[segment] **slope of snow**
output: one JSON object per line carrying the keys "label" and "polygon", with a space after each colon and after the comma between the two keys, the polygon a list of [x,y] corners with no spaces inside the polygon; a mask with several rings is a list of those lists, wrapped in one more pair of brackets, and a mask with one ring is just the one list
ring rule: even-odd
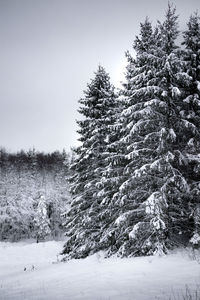
{"label": "slope of snow", "polygon": [[[100,253],[81,260],[74,260],[64,263],[56,263],[61,258],[56,255],[62,250],[63,242],[50,241],[43,243],[0,243],[0,300],[6,300],[10,299],[20,300],[25,299],[30,300],[34,299],[61,300],[73,300],[77,299],[92,300],[134,300],[169,299],[169,294],[181,295],[185,290],[187,284],[192,291],[200,283],[200,265],[197,261],[190,258],[187,252],[181,251],[162,257],[147,257],[120,259],[116,258],[103,259]],[[31,270],[33,264],[35,269]]]}

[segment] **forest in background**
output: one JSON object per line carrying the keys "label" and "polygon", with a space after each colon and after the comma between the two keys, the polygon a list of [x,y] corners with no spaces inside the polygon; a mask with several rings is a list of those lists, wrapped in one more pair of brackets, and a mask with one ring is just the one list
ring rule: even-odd
{"label": "forest in background", "polygon": [[69,169],[70,157],[65,151],[61,152],[57,151],[48,154],[31,149],[27,152],[23,151],[16,153],[8,153],[5,149],[1,149],[0,152],[0,240],[7,240],[16,241],[25,238],[34,238],[38,241],[48,238],[58,238],[63,232],[63,219],[62,215],[68,204],[70,198],[68,188],[67,178],[69,174]]}

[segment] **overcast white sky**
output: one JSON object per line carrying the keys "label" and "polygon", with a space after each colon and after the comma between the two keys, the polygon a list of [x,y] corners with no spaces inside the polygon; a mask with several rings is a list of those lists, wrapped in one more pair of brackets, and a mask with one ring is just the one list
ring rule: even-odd
{"label": "overcast white sky", "polygon": [[[46,151],[62,150],[64,148],[68,149],[76,144],[77,137],[75,120],[81,117],[77,113],[78,101],[100,62],[110,74],[112,82],[119,85],[125,61],[124,52],[131,49],[134,38],[139,31],[139,23],[144,21],[147,14],[155,23],[157,19],[163,19],[167,5],[168,0],[56,0],[0,0],[0,145],[12,151],[23,149],[27,150],[34,146],[37,150]],[[200,12],[200,0],[174,0],[180,19],[180,29],[183,29],[189,17],[197,8]]]}

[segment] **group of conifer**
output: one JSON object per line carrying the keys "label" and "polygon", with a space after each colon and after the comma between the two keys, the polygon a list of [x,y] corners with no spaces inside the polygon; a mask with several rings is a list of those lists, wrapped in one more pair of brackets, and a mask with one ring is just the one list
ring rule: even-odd
{"label": "group of conifer", "polygon": [[[169,4],[166,13],[164,22],[158,22],[154,29],[148,18],[140,26],[140,34],[135,39],[133,45],[135,58],[129,52],[125,53],[127,57],[126,79],[121,90],[116,91],[110,82],[110,78],[103,67],[99,66],[94,78],[88,85],[83,97],[80,101],[81,107],[79,111],[84,118],[78,122],[81,145],[75,150],[76,156],[71,167],[73,174],[71,178],[71,193],[73,197],[71,205],[66,213],[66,233],[68,238],[63,251],[67,258],[82,258],[101,250],[105,251],[106,255],[116,254],[120,256],[147,255],[158,253],[166,253],[168,249],[182,245],[200,246],[200,20],[198,14],[194,13],[189,19],[185,31],[181,34],[178,29],[178,18],[174,6]],[[182,44],[178,47],[177,38],[182,38]]]}

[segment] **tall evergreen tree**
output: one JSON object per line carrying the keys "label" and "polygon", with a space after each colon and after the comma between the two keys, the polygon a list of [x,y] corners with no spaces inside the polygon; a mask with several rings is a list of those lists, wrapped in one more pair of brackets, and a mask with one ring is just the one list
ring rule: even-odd
{"label": "tall evergreen tree", "polygon": [[[147,18],[141,27],[140,37],[136,37],[134,45],[137,55],[136,59],[133,59],[129,53],[127,53],[128,62],[126,78],[126,82],[124,85],[124,90],[120,92],[120,98],[123,110],[121,116],[116,122],[119,141],[115,141],[116,148],[118,152],[113,158],[111,155],[110,159],[114,164],[114,168],[110,169],[120,172],[114,172],[118,175],[114,182],[117,182],[117,190],[106,210],[112,215],[110,225],[103,236],[103,241],[107,242],[108,255],[117,252],[121,255],[128,255],[134,252],[129,238],[129,234],[133,227],[137,223],[136,216],[137,218],[136,208],[138,208],[139,203],[135,196],[135,188],[131,179],[134,171],[137,165],[138,155],[135,150],[134,147],[135,138],[137,138],[137,143],[143,139],[142,135],[134,134],[134,126],[141,117],[145,115],[145,102],[151,95],[154,88],[151,82],[151,87],[146,88],[147,84],[152,80],[154,75],[153,62],[153,50],[155,46],[157,32],[153,32],[151,24]],[[147,107],[146,114],[148,111]]]}
{"label": "tall evergreen tree", "polygon": [[128,176],[119,189],[118,202],[121,209],[113,227],[117,251],[121,256],[160,253],[166,252],[167,248],[174,244],[182,230],[187,219],[185,204],[189,187],[180,166],[184,164],[183,156],[180,150],[179,140],[182,142],[183,131],[187,125],[184,121],[179,118],[180,102],[179,78],[181,71],[180,52],[175,42],[178,35],[177,18],[174,8],[169,4],[164,23],[159,23],[154,32],[148,19],[141,26],[140,37],[136,38],[134,45],[136,52],[136,59],[132,60],[128,69],[127,82],[124,93],[127,97],[128,106],[123,112],[124,119],[123,123],[126,130],[122,145],[126,144],[126,156],[129,161],[123,172]]}
{"label": "tall evergreen tree", "polygon": [[71,179],[72,184],[71,191],[73,198],[69,211],[66,214],[66,233],[69,237],[64,247],[63,254],[67,254],[71,257],[80,258],[99,250],[99,243],[102,217],[101,212],[101,204],[102,198],[98,195],[99,191],[98,185],[106,164],[105,160],[107,145],[109,142],[109,127],[112,117],[112,111],[115,105],[114,87],[111,85],[109,76],[106,72],[103,67],[99,66],[94,78],[88,86],[87,90],[84,92],[85,97],[79,101],[82,106],[79,111],[84,116],[84,120],[78,121],[81,146],[76,149],[77,156],[72,167],[74,174]]}
{"label": "tall evergreen tree", "polygon": [[166,14],[166,18],[163,24],[159,23],[160,31],[160,45],[158,55],[161,63],[159,72],[157,73],[158,85],[162,91],[160,99],[161,99],[167,104],[167,111],[165,117],[165,122],[162,131],[160,142],[161,150],[165,157],[166,179],[162,189],[164,191],[167,202],[168,234],[168,240],[171,246],[175,246],[180,243],[184,243],[184,240],[187,239],[188,215],[188,201],[189,187],[185,171],[187,167],[187,161],[185,157],[184,148],[186,141],[186,133],[194,128],[181,117],[183,91],[181,88],[181,82],[184,77],[184,73],[182,69],[182,60],[180,48],[176,44],[176,39],[179,35],[176,11],[172,4],[168,4],[168,9]]}
{"label": "tall evergreen tree", "polygon": [[120,212],[114,224],[118,252],[121,256],[144,254],[150,254],[156,251],[165,251],[165,246],[164,244],[166,227],[164,217],[166,208],[164,197],[156,189],[158,179],[156,175],[156,171],[152,164],[159,158],[155,156],[158,145],[159,137],[159,131],[162,127],[166,106],[158,97],[160,93],[160,89],[157,85],[156,76],[158,62],[157,53],[157,48],[159,45],[159,40],[158,29],[153,30],[151,24],[147,18],[141,26],[140,36],[135,38],[134,47],[136,54],[136,59],[134,60],[129,57],[129,65],[127,69],[127,82],[124,86],[124,94],[127,100],[127,106],[122,113],[123,119],[124,136],[121,140],[122,147],[125,148],[125,155],[128,161],[123,171],[127,179],[124,181],[119,190],[117,203],[121,208]]}

